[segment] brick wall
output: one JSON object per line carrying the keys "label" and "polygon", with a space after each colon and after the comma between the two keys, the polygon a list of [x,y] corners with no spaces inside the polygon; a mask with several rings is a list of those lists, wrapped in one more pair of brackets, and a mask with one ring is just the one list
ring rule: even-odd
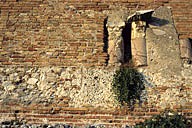
{"label": "brick wall", "polygon": [[[10,104],[10,105],[2,107],[1,106],[0,113],[1,117],[0,120],[10,119],[14,119],[16,118],[20,120],[23,119],[27,121],[27,123],[31,124],[43,124],[41,123],[50,124],[60,124],[58,123],[68,124],[72,126],[77,126],[98,125],[104,125],[107,127],[120,127],[128,125],[130,126],[143,121],[150,118],[152,115],[156,115],[161,113],[164,110],[150,106],[137,107],[133,110],[135,111],[130,111],[130,109],[125,107],[125,108],[110,110],[101,109],[81,108],[74,108],[59,106],[58,105],[46,106],[35,105],[26,107],[22,107],[15,104]],[[175,106],[173,110],[174,110],[185,115],[188,119],[192,118],[190,114],[188,114],[192,112],[191,109],[191,104],[187,104],[184,108],[178,107],[180,106]]]}
{"label": "brick wall", "polygon": [[[16,72],[21,80],[19,84],[28,87],[33,87],[25,83],[32,77],[38,80],[42,78],[41,75],[45,74],[48,84],[53,88],[57,87],[60,83],[59,89],[64,89],[64,94],[70,90],[77,91],[72,89],[78,87],[78,91],[82,88],[84,83],[75,84],[66,89],[61,85],[67,81],[71,84],[76,79],[94,81],[89,85],[97,88],[96,84],[100,82],[94,80],[93,74],[99,75],[98,73],[111,75],[107,72],[103,72],[102,68],[98,70],[90,69],[84,72],[88,76],[65,69],[67,67],[96,67],[105,66],[108,56],[104,47],[104,21],[111,12],[115,10],[122,9],[126,11],[130,10],[153,9],[163,6],[167,6],[171,7],[174,21],[179,37],[180,38],[191,38],[192,31],[191,12],[192,0],[103,0],[56,0],[25,0],[0,0],[0,67],[1,71],[0,76],[0,85],[3,81],[7,82]],[[47,105],[33,104],[25,107],[22,103],[15,104],[8,102],[7,105],[1,103],[0,108],[1,120],[13,119],[15,114],[20,118],[24,118],[30,123],[66,123],[74,125],[100,124],[104,124],[112,126],[116,125],[120,126],[124,124],[132,125],[162,111],[162,108],[153,106],[152,104],[145,104],[141,107],[136,106],[133,112],[127,108],[123,108],[108,110],[91,107],[70,107],[68,103]],[[180,66],[178,61],[177,66],[170,66],[163,75],[158,76],[154,72],[154,68],[149,68],[147,72],[149,76],[155,76],[153,81],[162,83],[156,88],[149,89],[150,98],[154,100],[154,104],[160,104],[159,100],[168,102],[175,102],[179,100],[179,104],[171,107],[173,109],[184,114],[187,118],[192,119],[192,114],[191,85],[191,68],[188,64],[183,70],[182,78],[176,73],[172,75],[167,75],[172,71]],[[155,71],[162,73],[159,69],[163,68],[171,64],[163,65],[164,54],[161,58],[155,57],[151,59],[159,58],[160,64],[154,63]],[[62,69],[64,76],[54,70],[42,70],[37,69],[45,66],[57,66]],[[165,94],[173,92],[173,88],[178,94],[171,94],[167,100]],[[175,63],[176,58],[174,58],[168,62]],[[49,90],[50,93],[44,96],[50,96],[53,90]],[[157,52],[167,48],[165,45],[164,47]],[[170,41],[169,37],[165,37],[168,41],[166,43]],[[19,85],[12,85],[10,88],[14,90],[13,86]],[[9,88],[7,95],[11,94]],[[36,83],[34,83],[34,89],[36,89]],[[103,85],[107,83],[104,79]],[[176,98],[172,101],[170,97]],[[15,72],[10,71],[13,68]],[[70,79],[67,78],[70,73]],[[176,45],[173,50],[177,49]],[[24,102],[25,99],[20,97]],[[156,43],[158,48],[158,40]],[[88,75],[88,71],[92,72]],[[180,103],[185,103],[181,106]],[[12,84],[17,84],[17,80],[16,82]],[[170,88],[169,83],[172,84]],[[26,74],[28,75],[25,79]],[[167,83],[163,81],[168,81]]]}
{"label": "brick wall", "polygon": [[170,2],[171,8],[172,6],[173,17],[175,21],[175,25],[176,27],[180,38],[191,38],[192,36],[192,32],[191,28],[192,24],[191,25],[192,21],[192,17],[191,19],[192,13],[191,14],[192,8],[191,10],[192,1],[190,0],[179,1],[177,0],[173,0]]}
{"label": "brick wall", "polygon": [[86,1],[80,0],[82,1],[72,0],[68,1],[63,0],[56,2],[52,0],[45,1],[41,0],[35,0],[31,1],[23,0],[18,1],[14,0],[5,0],[0,2],[1,17],[0,32],[1,35],[0,40],[0,61],[1,65],[33,65],[42,66],[49,65],[72,66],[82,65],[87,66],[102,66],[106,65],[107,55],[103,49],[104,45],[103,38],[104,37],[103,33],[104,20],[107,16],[106,11],[110,11],[116,8],[132,9],[136,10],[145,9],[153,9],[163,5],[172,7],[173,16],[180,38],[190,38],[192,33],[191,24],[191,0],[186,0],[182,1],[174,0],[170,1],[166,0],[161,0],[157,1],[147,0],[143,1],[139,0],[113,0],[115,1],[108,0],[102,1],[98,0]]}

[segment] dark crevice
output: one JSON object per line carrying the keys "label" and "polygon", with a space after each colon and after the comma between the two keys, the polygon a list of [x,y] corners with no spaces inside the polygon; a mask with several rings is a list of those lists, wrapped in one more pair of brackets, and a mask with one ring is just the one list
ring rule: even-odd
{"label": "dark crevice", "polygon": [[[189,38],[189,40],[191,48],[192,50],[192,42],[192,38]],[[190,59],[192,62],[192,56],[191,57]],[[190,53],[191,51],[191,55],[192,55],[192,51],[191,49]]]}
{"label": "dark crevice", "polygon": [[107,25],[106,27],[108,18],[105,18],[104,21],[104,27],[103,25],[104,30],[103,33],[104,31],[103,36],[103,40],[104,44],[103,51],[106,52],[107,52],[108,46],[108,39],[109,33],[108,35]]}
{"label": "dark crevice", "polygon": [[[189,52],[191,52],[191,56],[189,60],[191,60],[187,63],[192,64],[192,50]],[[189,39],[191,46],[191,50],[192,48],[192,38],[189,38]]]}
{"label": "dark crevice", "polygon": [[189,40],[191,44],[192,47],[192,38],[189,38]]}
{"label": "dark crevice", "polygon": [[[106,53],[108,53],[108,38],[109,36],[107,28],[106,24],[107,26],[108,17],[104,19],[103,30],[103,40],[104,44],[103,51]],[[108,64],[109,59],[109,55],[106,60],[106,64]]]}
{"label": "dark crevice", "polygon": [[131,23],[127,23],[124,29],[123,30],[122,35],[124,43],[124,64],[125,64],[129,63],[132,58],[131,49]]}

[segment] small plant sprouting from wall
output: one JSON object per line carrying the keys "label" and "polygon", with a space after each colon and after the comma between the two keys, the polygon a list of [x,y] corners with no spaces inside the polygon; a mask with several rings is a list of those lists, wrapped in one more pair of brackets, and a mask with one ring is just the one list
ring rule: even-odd
{"label": "small plant sprouting from wall", "polygon": [[124,68],[120,68],[120,70],[117,70],[114,76],[113,83],[113,90],[115,94],[117,99],[121,105],[127,105],[131,107],[133,107],[133,106],[137,101],[141,102],[141,94],[142,92],[145,88],[143,81],[142,82],[143,78],[142,76],[136,69],[132,68],[122,67]]}

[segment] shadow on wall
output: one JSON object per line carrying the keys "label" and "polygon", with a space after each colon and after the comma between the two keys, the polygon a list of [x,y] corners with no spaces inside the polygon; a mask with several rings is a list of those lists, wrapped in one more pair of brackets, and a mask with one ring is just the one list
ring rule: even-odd
{"label": "shadow on wall", "polygon": [[[192,64],[192,49],[190,52],[190,56],[191,54],[189,61],[188,59],[188,64]],[[192,38],[189,38],[189,40],[191,48],[192,48]]]}
{"label": "shadow on wall", "polygon": [[103,33],[103,37],[104,35],[103,40],[104,44],[103,51],[106,52],[107,52],[108,46],[108,36],[109,36],[107,28],[107,24],[108,18],[105,18],[104,21],[103,31],[104,29]]}
{"label": "shadow on wall", "polygon": [[[108,53],[108,40],[109,34],[107,29],[107,25],[108,17],[104,19],[104,23],[103,26],[104,24],[103,29],[103,40],[104,44],[103,51],[106,53]],[[109,55],[106,60],[106,65],[108,65],[109,57]]]}
{"label": "shadow on wall", "polygon": [[155,26],[159,26],[159,27],[163,26],[170,23],[169,22],[169,21],[165,19],[161,19],[156,17],[151,17],[150,22],[149,20],[149,24]]}
{"label": "shadow on wall", "polygon": [[124,28],[122,32],[122,35],[124,43],[124,64],[128,64],[131,60],[132,59],[131,46],[131,23],[127,23]]}

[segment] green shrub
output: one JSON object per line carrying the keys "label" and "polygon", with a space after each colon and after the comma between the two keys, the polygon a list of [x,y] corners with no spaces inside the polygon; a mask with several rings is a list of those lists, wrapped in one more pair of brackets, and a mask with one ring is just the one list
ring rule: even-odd
{"label": "green shrub", "polygon": [[143,79],[141,74],[137,72],[137,70],[133,68],[129,68],[123,67],[125,68],[120,68],[120,70],[117,70],[114,76],[113,83],[113,90],[116,95],[117,99],[120,103],[122,105],[128,105],[132,106],[137,102],[135,101],[140,101],[141,97],[142,90],[146,89],[145,88],[142,79]]}
{"label": "green shrub", "polygon": [[156,115],[142,123],[140,123],[134,126],[134,128],[190,128],[190,121],[185,118],[184,116],[180,115],[177,113],[172,112],[168,111],[166,111],[158,115]]}

